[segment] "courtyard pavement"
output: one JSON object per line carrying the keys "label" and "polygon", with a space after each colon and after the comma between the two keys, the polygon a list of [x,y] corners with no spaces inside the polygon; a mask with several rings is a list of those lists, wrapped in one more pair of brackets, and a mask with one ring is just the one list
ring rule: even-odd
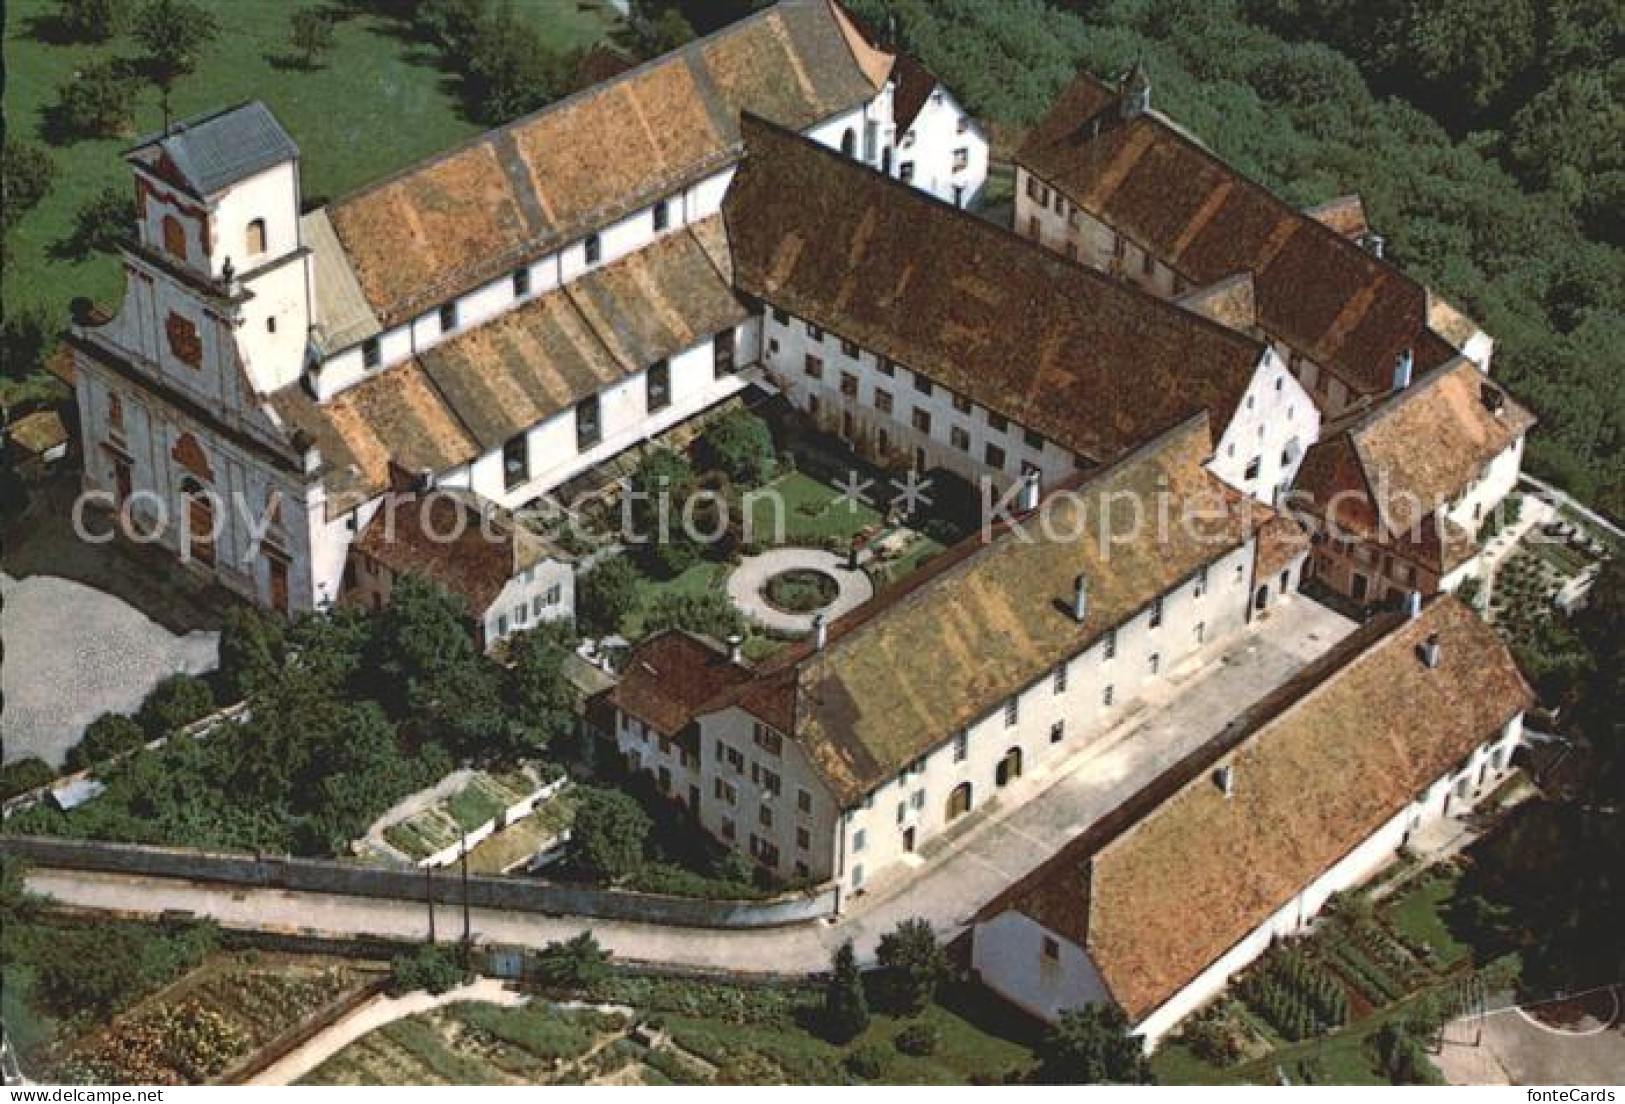
{"label": "courtyard pavement", "polygon": [[[833,921],[757,931],[708,930],[475,909],[471,919],[477,939],[536,947],[591,927],[602,944],[624,959],[762,973],[810,972],[825,969],[835,946],[851,937],[863,959],[872,958],[878,938],[902,919],[924,917],[947,939],[959,933],[986,902],[1153,778],[1353,630],[1353,623],[1302,597],[1288,600],[1237,638],[1217,643],[1181,668],[1134,715],[1063,763],[1030,772],[985,805],[941,846],[926,868],[878,877],[869,891],[848,901],[845,914]],[[214,918],[225,925],[425,938],[429,926],[425,904],[34,868],[28,875],[29,887],[69,905],[105,911],[151,914],[176,909]],[[442,934],[458,929],[461,909],[443,904],[436,909]]]}
{"label": "courtyard pavement", "polygon": [[1625,1084],[1625,1016],[1621,1016],[1620,989],[1615,987],[1614,1017],[1606,1024],[1590,1020],[1569,1030],[1543,1025],[1520,1008],[1498,1009],[1481,1018],[1457,1019],[1446,1028],[1444,1045],[1432,1059],[1452,1085],[1561,1085],[1588,1086]]}
{"label": "courtyard pavement", "polygon": [[133,712],[157,680],[177,672],[202,673],[215,667],[218,619],[223,593],[197,583],[161,552],[122,544],[90,545],[75,538],[70,526],[72,487],[59,483],[41,492],[25,514],[7,525],[0,585],[0,632],[5,654],[0,670],[5,709],[0,718],[5,763],[36,755],[55,765],[80,737],[84,726],[104,711]]}
{"label": "courtyard pavement", "polygon": [[799,637],[812,632],[814,613],[799,614],[778,610],[766,601],[761,591],[773,576],[795,569],[813,570],[829,576],[840,586],[835,600],[821,611],[827,620],[832,622],[870,599],[874,592],[873,584],[862,569],[849,569],[845,558],[824,550],[802,547],[785,547],[770,550],[744,559],[728,577],[726,589],[729,600],[750,619],[774,634]]}

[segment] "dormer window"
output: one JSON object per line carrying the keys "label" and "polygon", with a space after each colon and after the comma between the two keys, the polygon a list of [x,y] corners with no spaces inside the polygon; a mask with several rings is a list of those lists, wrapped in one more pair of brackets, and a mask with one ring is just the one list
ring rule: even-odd
{"label": "dormer window", "polygon": [[172,215],[164,215],[161,225],[164,251],[179,259],[186,259],[188,250],[185,229],[181,222]]}
{"label": "dormer window", "polygon": [[266,229],[266,222],[262,219],[253,219],[247,226],[245,236],[245,246],[248,256],[257,256],[265,252],[267,244]]}

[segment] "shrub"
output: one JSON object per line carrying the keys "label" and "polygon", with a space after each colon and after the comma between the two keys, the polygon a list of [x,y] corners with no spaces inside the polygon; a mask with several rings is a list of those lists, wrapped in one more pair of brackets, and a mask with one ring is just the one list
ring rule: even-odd
{"label": "shrub", "polygon": [[636,606],[639,577],[632,563],[621,555],[600,562],[580,579],[578,590],[579,613],[586,630],[597,635],[605,635],[617,632],[621,621]]}
{"label": "shrub", "polygon": [[397,995],[420,990],[436,995],[446,992],[463,983],[466,973],[458,961],[457,952],[451,947],[440,944],[426,944],[410,954],[396,956],[391,963],[391,992]]}
{"label": "shrub", "polygon": [[126,0],[58,0],[58,19],[63,29],[73,41],[83,43],[99,43],[109,41],[126,24],[128,17],[128,5]]}
{"label": "shrub", "polygon": [[867,1044],[856,1049],[847,1056],[844,1062],[845,1067],[853,1076],[866,1081],[875,1081],[882,1077],[890,1060],[890,1056],[885,1049],[877,1044]]}
{"label": "shrub", "polygon": [[869,1024],[869,1011],[860,973],[857,967],[853,942],[847,939],[837,950],[832,961],[832,972],[825,989],[822,1017],[825,1029],[831,1039],[836,1042],[847,1042],[862,1033]]}
{"label": "shrub", "polygon": [[881,977],[882,989],[888,1008],[902,1015],[913,1015],[923,1010],[933,999],[940,984],[946,980],[949,970],[947,959],[929,922],[921,918],[901,921],[895,929],[881,938],[877,950],[877,957],[882,969]]}
{"label": "shrub", "polygon": [[79,770],[137,749],[145,744],[149,738],[141,725],[126,715],[105,712],[87,726],[81,739],[66,755],[66,764],[70,769]]}
{"label": "shrub", "polygon": [[290,38],[292,46],[299,54],[306,68],[313,68],[318,56],[327,54],[332,48],[334,39],[334,24],[332,16],[321,8],[310,7],[296,10],[290,18]]}
{"label": "shrub", "polygon": [[580,787],[581,798],[576,813],[569,843],[569,858],[573,867],[591,877],[606,881],[624,877],[642,866],[644,845],[651,825],[650,819],[635,799],[619,791],[587,787]]}
{"label": "shrub", "polygon": [[44,149],[35,144],[7,136],[0,154],[0,201],[0,231],[9,231],[27,211],[31,210],[50,193],[58,173],[55,163]]}
{"label": "shrub", "polygon": [[771,431],[763,419],[744,410],[733,410],[720,418],[708,428],[702,439],[702,447],[708,463],[724,472],[734,484],[746,487],[760,486],[773,476],[777,459]]}
{"label": "shrub", "polygon": [[925,1023],[914,1023],[903,1029],[894,1039],[894,1045],[898,1052],[909,1056],[922,1057],[934,1054],[939,1044],[940,1036],[938,1029],[934,1025]]}
{"label": "shrub", "polygon": [[0,800],[6,800],[48,784],[56,778],[56,771],[43,760],[37,757],[30,757],[0,766]]}
{"label": "shrub", "polygon": [[544,985],[571,990],[583,990],[602,983],[608,975],[609,952],[602,949],[590,931],[584,931],[567,941],[550,943],[539,952],[536,958],[537,979]]}
{"label": "shrub", "polygon": [[721,640],[732,634],[744,632],[745,624],[743,617],[725,594],[717,591],[709,591],[699,594],[675,593],[662,594],[649,608],[642,627],[646,636],[668,629],[676,628]]}
{"label": "shrub", "polygon": [[215,707],[213,696],[206,682],[194,676],[180,673],[162,679],[148,695],[134,717],[149,739],[154,739],[183,727],[211,713]]}

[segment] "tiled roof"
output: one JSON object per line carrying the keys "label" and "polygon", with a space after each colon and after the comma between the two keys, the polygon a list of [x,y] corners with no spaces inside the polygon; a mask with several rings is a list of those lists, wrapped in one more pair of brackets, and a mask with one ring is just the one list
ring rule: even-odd
{"label": "tiled roof", "polygon": [[[1400,537],[1421,523],[1414,504],[1420,502],[1426,517],[1437,503],[1456,501],[1482,474],[1484,467],[1525,435],[1535,422],[1534,416],[1462,356],[1446,365],[1422,376],[1410,386],[1328,428],[1307,453],[1296,486],[1317,508],[1340,507],[1339,519],[1368,526],[1376,523],[1387,536]],[[1361,509],[1359,499],[1368,497],[1368,505]]]}
{"label": "tiled roof", "polygon": [[784,0],[776,6],[330,205],[328,213],[372,308],[386,325],[420,312],[727,166],[737,157],[739,113],[744,110],[760,112],[790,127],[805,128],[871,99],[883,85],[892,59],[868,46],[830,0]]}
{"label": "tiled roof", "polygon": [[748,312],[729,284],[730,265],[719,217],[675,231],[636,253],[591,271],[493,321],[453,337],[411,361],[391,367],[318,406],[297,384],[271,397],[274,408],[294,427],[310,433],[323,452],[331,511],[342,512],[387,488],[390,461],[409,471],[444,471],[469,461],[604,388],[745,320]]}
{"label": "tiled roof", "polygon": [[555,553],[548,543],[516,522],[510,515],[469,492],[440,490],[426,496],[394,495],[384,502],[355,543],[355,550],[401,574],[410,574],[435,582],[450,593],[465,599],[470,615],[482,619],[510,580]]}
{"label": "tiled roof", "polygon": [[1361,197],[1356,194],[1337,197],[1307,209],[1303,213],[1349,239],[1358,242],[1369,233],[1370,228]]}
{"label": "tiled roof", "polygon": [[1309,550],[1310,544],[1309,535],[1302,525],[1287,514],[1277,513],[1262,524],[1258,530],[1256,560],[1254,576],[1260,582],[1272,582],[1275,575]]}
{"label": "tiled roof", "polygon": [[898,135],[902,135],[911,127],[939,83],[935,77],[918,62],[906,54],[899,54],[891,74],[894,83],[893,100],[893,115]]}
{"label": "tiled roof", "polygon": [[[1250,503],[1227,489],[1204,468],[1212,447],[1207,418],[1201,414],[1142,447],[1133,456],[1049,500],[1051,524],[1028,526],[1031,541],[1007,534],[986,544],[978,534],[931,563],[901,588],[888,592],[834,625],[822,651],[804,643],[781,655],[757,678],[711,705],[737,704],[794,736],[838,800],[849,805],[924,752],[982,716],[1181,582],[1248,540],[1253,514]],[[1102,544],[1103,514],[1129,495],[1153,504],[1161,492],[1175,518],[1187,507],[1204,519],[1194,526],[1173,525],[1160,538],[1152,531]],[[1081,574],[1089,580],[1089,614],[1081,625],[1069,613],[1074,580]]]}
{"label": "tiled roof", "polygon": [[162,154],[198,196],[207,196],[298,155],[298,148],[262,102],[255,101],[174,123],[167,134],[159,133],[144,138],[128,151],[129,155],[143,158]]}
{"label": "tiled roof", "polygon": [[[1093,858],[1087,946],[1113,992],[1135,1019],[1148,1013],[1404,808],[1533,702],[1528,687],[1496,633],[1462,603],[1444,596],[1413,621],[1406,622],[1258,732],[1226,761],[1234,768],[1234,795],[1227,799],[1208,777],[1192,781],[1175,797]],[[1436,632],[1441,646],[1439,667],[1429,670],[1418,655],[1421,643]]]}
{"label": "tiled roof", "polygon": [[1200,411],[1210,412],[1216,425],[1227,424],[1264,353],[1259,342],[1120,284],[764,120],[745,118],[746,157],[723,204],[739,288],[894,360],[1100,463],[1109,461]]}
{"label": "tiled roof", "polygon": [[644,641],[633,650],[618,684],[606,696],[613,705],[670,737],[675,737],[702,712],[708,700],[751,679],[751,669],[735,664],[715,646],[675,628]]}
{"label": "tiled roof", "polygon": [[[1256,281],[1258,317],[1265,330],[1332,372],[1359,394],[1379,393],[1390,384],[1396,356],[1412,347],[1422,368],[1442,361],[1422,348],[1427,319],[1426,294],[1422,286],[1315,217],[1291,208],[1153,112],[1122,120],[1114,93],[1089,75],[1080,75],[1033,131],[1017,160],[1081,208],[1164,260],[1192,285],[1206,285],[1240,272],[1250,272]],[[1330,220],[1341,227],[1346,210]]]}

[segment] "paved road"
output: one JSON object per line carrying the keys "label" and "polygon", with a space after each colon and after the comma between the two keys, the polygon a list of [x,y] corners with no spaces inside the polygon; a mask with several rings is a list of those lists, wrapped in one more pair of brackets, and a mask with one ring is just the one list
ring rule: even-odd
{"label": "paved road", "polygon": [[[575,919],[475,909],[472,928],[483,940],[536,946],[573,935],[589,925],[602,943],[623,959],[762,972],[809,972],[824,969],[836,944],[851,937],[863,958],[871,957],[879,936],[907,917],[925,917],[947,938],[957,933],[987,901],[1185,754],[1218,732],[1229,719],[1273,689],[1354,629],[1354,624],[1305,598],[1293,599],[1239,639],[1221,643],[1176,672],[1142,710],[1066,762],[1030,773],[1009,787],[936,851],[925,870],[896,870],[850,901],[844,915],[834,922],[760,931],[718,931]],[[229,926],[306,927],[329,933],[365,933],[415,939],[427,936],[428,918],[424,904],[38,869],[29,872],[29,887],[67,904],[94,909],[154,913],[173,908],[213,917]],[[460,929],[460,909],[442,905],[437,914],[441,935]]]}

